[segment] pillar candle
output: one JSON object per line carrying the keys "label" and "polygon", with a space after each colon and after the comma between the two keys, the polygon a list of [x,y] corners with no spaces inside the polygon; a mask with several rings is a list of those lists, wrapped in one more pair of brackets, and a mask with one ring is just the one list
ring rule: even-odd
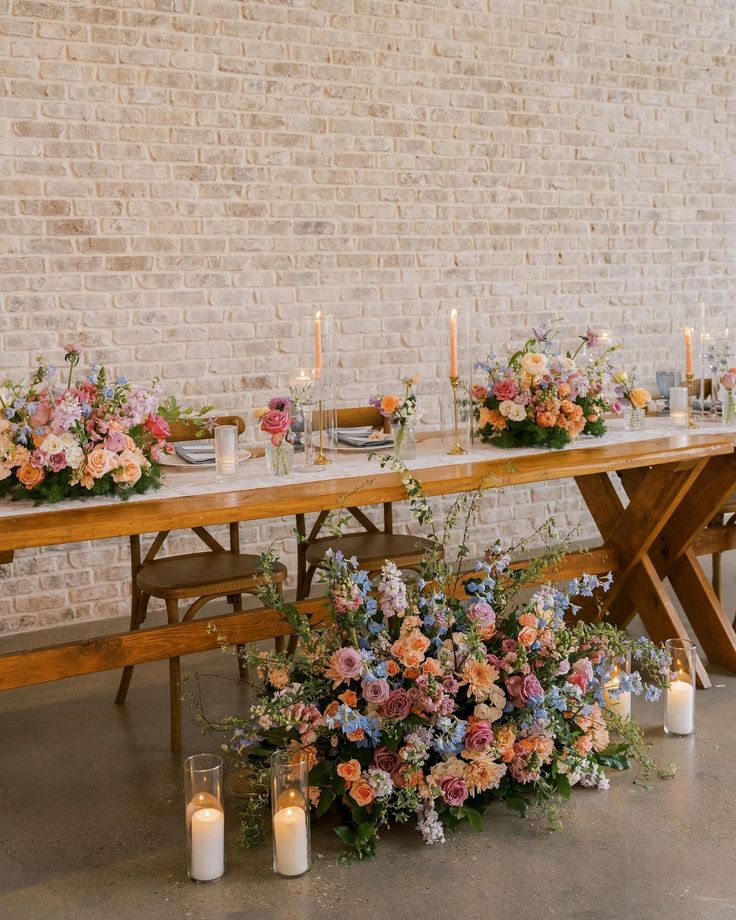
{"label": "pillar candle", "polygon": [[683,735],[692,734],[694,726],[694,686],[687,681],[679,680],[674,680],[670,685],[667,691],[667,706],[666,717],[667,727],[670,732]]}
{"label": "pillar candle", "polygon": [[276,859],[276,871],[280,874],[286,876],[297,876],[306,872],[309,867],[308,837],[305,810],[301,807],[295,806],[280,809],[273,817],[273,829]]}
{"label": "pillar candle", "polygon": [[190,830],[191,834],[191,877],[198,881],[210,881],[220,878],[224,873],[224,813],[218,809],[210,808],[200,808],[191,814]]}
{"label": "pillar candle", "polygon": [[631,693],[628,691],[619,692],[615,698],[610,695],[609,691],[618,690],[620,686],[619,678],[613,678],[604,686],[604,692],[606,707],[614,714],[623,719],[629,718],[631,714]]}
{"label": "pillar candle", "polygon": [[457,311],[453,308],[450,318],[450,378],[458,378],[457,342]]}
{"label": "pillar candle", "polygon": [[684,330],[685,356],[685,371],[686,375],[692,375],[693,373],[692,338],[692,331],[689,327],[685,327]]}

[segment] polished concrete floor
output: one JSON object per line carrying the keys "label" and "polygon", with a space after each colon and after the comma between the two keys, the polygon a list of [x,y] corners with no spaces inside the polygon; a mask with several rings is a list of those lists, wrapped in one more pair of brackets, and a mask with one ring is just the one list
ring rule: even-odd
{"label": "polished concrete floor", "polygon": [[[634,773],[615,774],[610,792],[578,790],[564,810],[564,833],[550,833],[541,819],[522,820],[498,807],[486,814],[482,834],[463,829],[442,846],[426,847],[409,827],[386,833],[375,861],[345,866],[338,861],[339,841],[323,826],[313,836],[315,859],[310,875],[287,882],[271,874],[269,842],[245,852],[235,842],[236,822],[231,819],[228,830],[226,877],[210,885],[191,884],[185,876],[181,758],[167,752],[167,665],[155,664],[138,669],[126,707],[112,705],[118,675],[109,673],[5,693],[0,698],[0,919],[5,920],[282,920],[289,918],[376,918],[560,920],[724,920],[736,919],[736,738],[733,715],[736,705],[736,678],[715,673],[714,688],[697,693],[697,735],[689,739],[667,738],[661,730],[661,706],[642,703],[636,709],[660,762],[677,762],[678,776],[669,782],[655,781],[650,792],[633,783]],[[227,712],[245,703],[244,689],[233,682],[234,660],[216,653],[188,658],[184,671],[204,673],[205,696],[213,714]],[[204,736],[186,719],[184,753],[216,749],[218,740]],[[20,647],[28,638],[18,637],[10,642]]]}

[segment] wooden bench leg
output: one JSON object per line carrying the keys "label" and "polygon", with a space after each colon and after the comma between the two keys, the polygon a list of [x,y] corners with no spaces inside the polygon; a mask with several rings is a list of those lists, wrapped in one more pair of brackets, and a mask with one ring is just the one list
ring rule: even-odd
{"label": "wooden bench leg", "polygon": [[[181,686],[180,657],[169,658],[170,696],[171,752],[180,752],[182,748]],[[178,603],[176,599],[166,599],[167,620],[171,624],[178,623]]]}

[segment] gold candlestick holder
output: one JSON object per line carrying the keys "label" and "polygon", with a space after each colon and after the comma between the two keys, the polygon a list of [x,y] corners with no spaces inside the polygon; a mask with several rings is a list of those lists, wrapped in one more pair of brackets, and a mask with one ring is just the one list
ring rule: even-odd
{"label": "gold candlestick holder", "polygon": [[319,449],[318,454],[314,461],[314,465],[326,465],[331,463],[332,461],[324,455],[324,426],[323,405],[323,401],[320,399],[318,403],[319,423]]}
{"label": "gold candlestick holder", "polygon": [[693,417],[692,399],[694,398],[694,385],[695,383],[694,374],[690,373],[685,375],[688,394],[687,407],[688,417],[688,428],[691,429],[699,427],[698,426]]}
{"label": "gold candlestick holder", "polygon": [[468,453],[460,444],[459,439],[459,415],[458,396],[459,376],[450,377],[450,381],[453,393],[453,409],[454,431],[454,446],[448,451],[448,455],[458,456]]}

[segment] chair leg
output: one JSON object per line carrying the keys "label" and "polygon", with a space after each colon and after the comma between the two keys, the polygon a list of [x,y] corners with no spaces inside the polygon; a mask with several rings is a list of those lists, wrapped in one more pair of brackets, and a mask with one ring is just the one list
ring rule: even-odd
{"label": "chair leg", "polygon": [[[139,629],[141,624],[144,620],[150,596],[143,593],[138,599],[135,610],[131,614],[131,619],[130,630],[135,631]],[[125,702],[131,681],[134,665],[124,666],[115,700],[116,705],[121,705]]]}
{"label": "chair leg", "polygon": [[[247,663],[243,657],[245,646],[244,644],[238,644],[236,647],[239,676],[241,680],[247,680],[248,676],[248,668]],[[243,611],[243,598],[240,594],[234,596],[231,602],[234,611]]]}
{"label": "chair leg", "polygon": [[[171,750],[171,752],[180,752],[182,747],[181,687],[180,657],[169,658],[170,700]],[[178,623],[178,603],[176,599],[166,599],[167,617],[169,623]]]}

